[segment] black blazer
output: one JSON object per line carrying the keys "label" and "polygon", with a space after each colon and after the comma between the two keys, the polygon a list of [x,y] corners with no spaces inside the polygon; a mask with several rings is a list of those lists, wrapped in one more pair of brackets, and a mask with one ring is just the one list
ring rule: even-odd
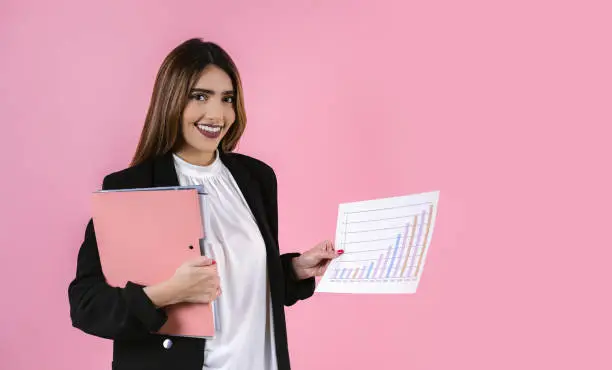
{"label": "black blazer", "polygon": [[[84,239],[78,254],[76,275],[68,289],[72,325],[86,333],[113,340],[113,356],[112,369],[146,370],[202,370],[205,343],[204,339],[165,336],[152,333],[159,329],[166,321],[164,309],[156,308],[143,291],[143,286],[130,282],[123,288],[110,287],[106,282],[101,269],[93,222],[90,218],[86,227]],[[263,162],[245,155],[234,153],[225,153],[219,150],[220,158],[231,172],[250,206],[265,241],[272,302],[278,370],[290,369],[284,307],[310,297],[314,292],[315,282],[314,278],[299,280],[294,275],[290,260],[300,253],[280,254],[278,241],[277,183],[274,170]],[[171,152],[164,155],[108,175],[104,177],[102,189],[115,189],[172,186],[179,186]]]}

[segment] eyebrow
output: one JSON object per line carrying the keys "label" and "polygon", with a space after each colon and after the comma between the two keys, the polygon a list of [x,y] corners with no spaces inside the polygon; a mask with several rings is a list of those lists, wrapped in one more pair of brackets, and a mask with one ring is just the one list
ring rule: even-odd
{"label": "eyebrow", "polygon": [[[192,88],[194,89],[191,89],[190,93],[198,92],[207,94],[211,95],[215,95],[216,93],[215,91],[208,89],[196,88]],[[233,90],[222,91],[222,95],[230,95],[235,94],[235,91]]]}

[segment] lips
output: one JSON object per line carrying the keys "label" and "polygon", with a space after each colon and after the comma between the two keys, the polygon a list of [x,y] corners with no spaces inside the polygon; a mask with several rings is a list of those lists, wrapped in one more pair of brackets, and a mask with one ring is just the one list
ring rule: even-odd
{"label": "lips", "polygon": [[208,138],[215,139],[219,137],[222,131],[223,126],[221,125],[208,124],[198,123],[194,123],[195,126],[201,134]]}

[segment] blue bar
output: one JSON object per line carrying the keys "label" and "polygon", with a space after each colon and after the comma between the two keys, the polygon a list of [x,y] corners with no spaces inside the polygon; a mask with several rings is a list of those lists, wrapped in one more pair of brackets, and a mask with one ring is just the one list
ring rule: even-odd
{"label": "blue bar", "polygon": [[395,249],[394,247],[393,257],[391,259],[387,273],[387,276],[385,277],[389,278],[391,271],[393,267],[394,260],[398,250],[401,237],[401,235],[399,232],[396,239]]}
{"label": "blue bar", "polygon": [[372,261],[368,270],[368,272],[366,278],[369,278],[371,273],[374,266],[374,264]]}
{"label": "blue bar", "polygon": [[343,268],[339,278],[342,279],[344,274],[346,270],[346,268]]}

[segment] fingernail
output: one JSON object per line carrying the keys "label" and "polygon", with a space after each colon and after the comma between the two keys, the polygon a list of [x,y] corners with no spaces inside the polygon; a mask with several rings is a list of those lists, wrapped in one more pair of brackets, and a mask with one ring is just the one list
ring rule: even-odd
{"label": "fingernail", "polygon": [[216,264],[216,261],[214,260],[213,259],[211,264],[214,264],[212,265]]}
{"label": "fingernail", "polygon": [[339,254],[343,254],[344,252],[344,250],[340,249],[342,250],[338,250],[337,253]]}

